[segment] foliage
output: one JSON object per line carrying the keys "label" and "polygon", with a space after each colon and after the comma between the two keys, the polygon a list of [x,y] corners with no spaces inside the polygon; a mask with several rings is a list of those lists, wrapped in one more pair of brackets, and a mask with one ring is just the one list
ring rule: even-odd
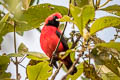
{"label": "foliage", "polygon": [[48,76],[49,78],[52,73],[52,68],[49,66],[47,65],[50,63],[46,62],[41,62],[35,65],[28,65],[27,67],[27,71],[28,79],[31,80],[38,80],[42,79],[43,80],[47,80],[48,78]]}
{"label": "foliage", "polygon": [[[70,57],[73,63],[72,68],[73,69],[65,70],[65,66],[62,66],[63,70],[67,73],[64,79],[69,80],[69,79],[74,80],[81,76],[81,80],[111,80],[115,79],[116,80],[120,80],[120,60],[119,62],[120,56],[120,42],[119,40],[120,36],[119,31],[120,33],[120,5],[116,4],[111,5],[106,7],[105,5],[112,0],[107,0],[105,3],[101,4],[101,0],[71,0],[69,4],[69,8],[64,7],[47,3],[42,4],[38,4],[40,0],[1,0],[0,2],[0,6],[1,6],[7,10],[7,12],[3,11],[5,10],[0,10],[0,45],[4,39],[3,38],[7,33],[16,31],[17,34],[22,36],[24,35],[24,31],[35,29],[39,30],[38,28],[42,25],[47,17],[51,14],[57,12],[59,12],[64,16],[58,21],[63,22],[69,22],[73,24],[72,29],[70,33],[70,37],[67,38],[68,42],[69,49],[65,52],[61,52],[59,56],[59,58],[63,59],[67,56],[70,55]],[[5,80],[10,78],[12,74],[6,71],[8,67],[10,62],[13,62],[16,66],[17,68],[17,64],[19,64],[25,59],[23,58],[27,58],[31,60],[30,61],[26,69],[27,78],[30,80],[45,80],[52,77],[55,75],[59,74],[60,66],[59,67],[56,71],[56,72],[52,74],[53,68],[49,66],[50,59],[44,54],[39,52],[30,52],[26,46],[22,43],[21,43],[17,50],[18,50],[17,53],[10,53],[7,55],[3,53],[0,57],[0,80]],[[107,42],[100,38],[99,39],[96,33],[109,27],[112,27],[116,29],[116,33],[114,37],[111,41]],[[105,16],[98,18],[94,17],[97,15],[96,11],[101,11],[99,10],[104,11],[114,15],[112,16]],[[78,71],[73,75],[69,75],[69,72],[74,69],[74,66],[76,66]],[[19,61],[15,62],[17,61],[12,60],[12,58],[16,58],[17,59],[16,57],[23,59],[23,60]],[[65,23],[60,24],[60,29],[63,30],[65,25]],[[91,62],[91,58],[94,59],[94,64],[92,63]],[[84,77],[81,75],[83,73]],[[115,41],[118,40],[118,42]],[[59,62],[58,65],[60,64]]]}
{"label": "foliage", "polygon": [[6,71],[7,68],[10,62],[10,61],[9,57],[8,57],[4,55],[2,56],[0,56],[0,79],[5,80],[6,79],[10,79],[11,75],[11,73],[7,72]]}

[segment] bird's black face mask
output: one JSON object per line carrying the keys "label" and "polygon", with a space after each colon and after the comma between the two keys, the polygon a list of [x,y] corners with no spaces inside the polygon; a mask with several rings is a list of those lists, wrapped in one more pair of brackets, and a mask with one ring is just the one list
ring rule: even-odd
{"label": "bird's black face mask", "polygon": [[52,20],[48,20],[48,23],[45,25],[49,26],[53,26],[58,28],[59,24],[59,21],[57,21],[58,17],[57,16],[53,16],[53,19]]}

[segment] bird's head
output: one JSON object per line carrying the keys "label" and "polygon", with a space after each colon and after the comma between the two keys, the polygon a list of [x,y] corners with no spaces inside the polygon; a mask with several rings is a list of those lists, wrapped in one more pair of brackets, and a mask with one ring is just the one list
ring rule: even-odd
{"label": "bird's head", "polygon": [[50,26],[58,27],[59,25],[59,21],[58,20],[63,17],[62,16],[60,13],[53,13],[53,14],[47,17],[45,21],[45,25]]}

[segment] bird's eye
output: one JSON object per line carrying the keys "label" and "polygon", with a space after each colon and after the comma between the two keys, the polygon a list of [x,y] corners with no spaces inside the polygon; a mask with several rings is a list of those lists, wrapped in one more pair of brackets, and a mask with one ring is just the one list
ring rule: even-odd
{"label": "bird's eye", "polygon": [[53,16],[53,19],[58,19],[58,17],[57,16]]}

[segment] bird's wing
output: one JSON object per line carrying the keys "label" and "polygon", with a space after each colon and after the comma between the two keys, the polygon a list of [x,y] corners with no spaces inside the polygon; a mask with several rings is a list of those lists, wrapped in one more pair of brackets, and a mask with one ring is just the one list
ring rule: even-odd
{"label": "bird's wing", "polygon": [[[63,36],[61,40],[61,41],[63,45],[64,49],[65,50],[69,49],[67,43],[67,42]],[[60,38],[61,34],[57,29],[56,31],[56,35]]]}

